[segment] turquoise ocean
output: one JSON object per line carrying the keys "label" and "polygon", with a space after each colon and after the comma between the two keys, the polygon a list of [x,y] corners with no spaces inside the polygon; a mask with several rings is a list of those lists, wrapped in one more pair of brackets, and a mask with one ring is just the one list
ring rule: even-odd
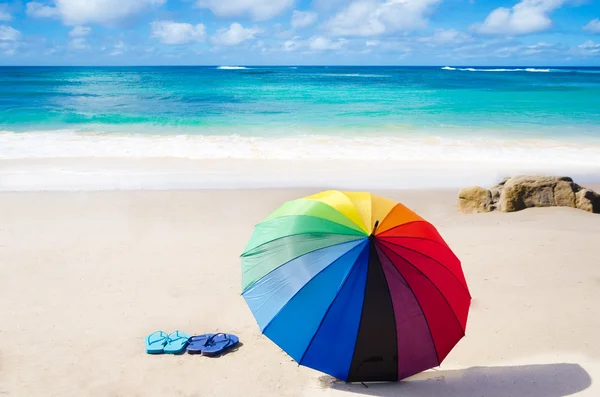
{"label": "turquoise ocean", "polygon": [[583,150],[600,147],[600,68],[459,67],[450,65],[435,67],[211,66],[193,67],[0,67],[0,158],[103,156],[176,156],[204,158],[233,157],[247,158],[258,157],[293,158],[316,156],[351,158],[367,153],[365,158],[385,157],[403,159],[402,153],[414,155],[425,147],[431,157],[443,154],[438,147],[500,147],[505,153],[516,147],[546,147],[553,150]]}

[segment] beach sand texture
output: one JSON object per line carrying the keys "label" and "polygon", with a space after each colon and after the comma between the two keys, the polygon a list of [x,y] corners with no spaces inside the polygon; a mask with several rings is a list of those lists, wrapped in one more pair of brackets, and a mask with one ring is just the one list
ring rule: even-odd
{"label": "beach sand texture", "polygon": [[[537,208],[509,214],[500,213],[461,215],[456,210],[457,191],[379,191],[373,192],[402,202],[434,224],[461,260],[473,298],[466,335],[439,368],[422,373],[409,380],[393,384],[351,385],[335,382],[320,373],[298,365],[261,333],[241,295],[240,254],[255,225],[284,201],[313,193],[314,189],[259,189],[255,190],[54,192],[0,192],[0,396],[224,396],[367,396],[523,397],[600,396],[600,216],[568,208]],[[159,329],[169,332],[179,329],[192,334],[218,331],[236,333],[243,344],[237,350],[217,359],[198,356],[149,356],[144,351],[144,336]]]}

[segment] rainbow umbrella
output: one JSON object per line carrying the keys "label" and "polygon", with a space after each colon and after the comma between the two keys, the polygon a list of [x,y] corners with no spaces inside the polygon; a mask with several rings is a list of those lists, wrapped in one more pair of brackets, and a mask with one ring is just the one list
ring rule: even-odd
{"label": "rainbow umbrella", "polygon": [[402,204],[365,192],[324,191],[318,194],[285,203],[256,227],[242,255],[242,271],[243,295],[262,332],[301,365],[312,368],[348,382],[397,381],[439,365],[464,335],[471,298],[459,260],[432,225]]}

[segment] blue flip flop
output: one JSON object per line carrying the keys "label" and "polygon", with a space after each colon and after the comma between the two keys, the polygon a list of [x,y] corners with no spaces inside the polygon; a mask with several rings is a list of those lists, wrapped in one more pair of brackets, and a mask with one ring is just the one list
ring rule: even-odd
{"label": "blue flip flop", "polygon": [[167,341],[164,349],[164,353],[169,354],[177,354],[182,353],[185,349],[189,342],[190,336],[178,330],[168,335]]}
{"label": "blue flip flop", "polygon": [[147,336],[145,340],[146,348],[146,352],[149,354],[159,354],[164,353],[164,348],[167,343],[168,336],[165,332],[161,331],[156,331],[151,334]]}
{"label": "blue flip flop", "polygon": [[213,335],[206,341],[201,353],[204,356],[215,356],[220,354],[233,347],[239,343],[239,339],[236,335],[222,333],[218,333]]}
{"label": "blue flip flop", "polygon": [[187,347],[187,352],[190,354],[201,354],[203,349],[207,346],[207,343],[210,338],[214,336],[214,334],[204,334],[200,335],[192,336],[189,340],[189,344]]}

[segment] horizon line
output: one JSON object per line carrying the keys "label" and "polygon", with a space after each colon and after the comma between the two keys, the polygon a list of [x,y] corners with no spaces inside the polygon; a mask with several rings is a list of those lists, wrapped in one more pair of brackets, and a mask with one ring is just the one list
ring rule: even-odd
{"label": "horizon line", "polygon": [[591,66],[587,65],[503,65],[450,64],[423,65],[415,64],[370,64],[366,65],[356,64],[235,64],[231,64],[142,64],[138,65],[134,64],[126,64],[122,65],[114,64],[105,64],[85,65],[77,64],[69,65],[61,64],[17,65],[0,65],[1,68],[10,67],[220,67],[224,66],[237,67],[426,67],[430,68],[439,67],[483,67],[526,68],[600,68],[600,65]]}

